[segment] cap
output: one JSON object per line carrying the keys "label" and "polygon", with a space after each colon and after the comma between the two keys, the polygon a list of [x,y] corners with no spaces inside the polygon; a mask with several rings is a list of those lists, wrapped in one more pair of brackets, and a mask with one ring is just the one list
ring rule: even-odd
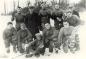
{"label": "cap", "polygon": [[8,22],[7,25],[12,24],[14,24],[12,22]]}

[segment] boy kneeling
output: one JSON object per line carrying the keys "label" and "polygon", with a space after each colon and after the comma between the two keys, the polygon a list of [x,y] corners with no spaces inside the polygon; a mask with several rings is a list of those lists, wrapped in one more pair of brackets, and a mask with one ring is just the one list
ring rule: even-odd
{"label": "boy kneeling", "polygon": [[12,22],[8,22],[7,24],[7,28],[5,29],[3,33],[3,37],[5,44],[6,50],[7,48],[7,53],[10,53],[10,46],[12,43],[13,47],[13,51],[16,52],[16,48],[17,44],[15,43],[17,43],[15,38],[16,38],[15,34],[16,36],[16,31],[14,27],[13,26]]}
{"label": "boy kneeling", "polygon": [[31,42],[32,40],[32,35],[28,29],[26,27],[24,23],[21,24],[21,29],[19,30],[17,34],[18,44],[18,49],[20,53],[24,53],[28,51],[25,50],[28,49],[24,46],[27,46],[25,45]]}
{"label": "boy kneeling", "polygon": [[[38,57],[39,56],[41,56],[39,55],[43,53],[43,46],[44,48],[42,37],[40,33],[38,33],[34,36],[36,36],[36,39],[30,43],[32,44],[28,46],[28,51],[30,46],[33,47],[34,44],[35,48],[34,50],[33,48],[34,53],[33,51],[31,55],[34,55]],[[30,54],[26,56],[26,57],[30,57]]]}
{"label": "boy kneeling", "polygon": [[[45,24],[45,29],[43,30],[44,50],[45,50],[44,52],[46,52],[46,50],[48,50],[49,49],[49,52],[52,53],[54,48],[55,48],[55,45],[53,44],[59,40],[57,39],[58,38],[58,30],[56,30],[56,29],[51,27],[51,25],[48,23]],[[47,49],[47,48],[49,48]],[[47,52],[48,53],[48,52]]]}

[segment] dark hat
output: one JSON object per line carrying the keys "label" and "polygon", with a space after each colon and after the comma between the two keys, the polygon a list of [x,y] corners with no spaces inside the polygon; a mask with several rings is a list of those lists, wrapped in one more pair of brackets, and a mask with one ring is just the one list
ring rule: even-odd
{"label": "dark hat", "polygon": [[14,24],[12,22],[8,22],[7,25],[12,24]]}
{"label": "dark hat", "polygon": [[31,6],[28,8],[33,9],[34,9],[34,6]]}
{"label": "dark hat", "polygon": [[17,8],[21,9],[20,5],[19,7],[18,5]]}

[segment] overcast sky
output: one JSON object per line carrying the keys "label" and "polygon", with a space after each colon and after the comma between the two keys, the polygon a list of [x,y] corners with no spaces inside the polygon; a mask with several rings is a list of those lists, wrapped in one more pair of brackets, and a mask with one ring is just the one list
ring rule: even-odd
{"label": "overcast sky", "polygon": [[[13,0],[5,0],[0,0],[0,13],[3,13],[4,11],[4,1],[5,1],[6,5],[6,8],[8,12],[13,10]],[[26,6],[27,0],[20,0],[20,5],[21,7],[25,7]],[[69,0],[69,3],[77,3],[81,0]],[[18,1],[19,0],[14,0],[16,3],[15,3],[17,7]],[[33,3],[34,3],[35,0],[29,0]],[[50,0],[49,0],[47,1],[52,1]]]}

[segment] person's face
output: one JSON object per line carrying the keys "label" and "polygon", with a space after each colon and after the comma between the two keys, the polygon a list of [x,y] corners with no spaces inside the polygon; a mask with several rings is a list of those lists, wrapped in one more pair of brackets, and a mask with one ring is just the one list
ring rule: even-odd
{"label": "person's face", "polygon": [[75,42],[71,42],[70,45],[70,47],[74,47],[75,46]]}
{"label": "person's face", "polygon": [[42,5],[42,9],[44,9],[46,5],[42,4],[41,7]]}
{"label": "person's face", "polygon": [[59,9],[59,6],[57,5],[55,5],[55,9]]}
{"label": "person's face", "polygon": [[64,16],[67,16],[67,14],[68,13],[64,12]]}
{"label": "person's face", "polygon": [[68,12],[67,15],[69,17],[73,16],[72,15],[72,12]]}
{"label": "person's face", "polygon": [[14,26],[11,24],[9,24],[8,27],[10,29]]}
{"label": "person's face", "polygon": [[41,38],[40,36],[36,36],[36,37],[39,41]]}
{"label": "person's face", "polygon": [[21,29],[25,29],[25,26],[21,24]]}
{"label": "person's face", "polygon": [[29,9],[31,15],[33,13],[33,9]]}
{"label": "person's face", "polygon": [[45,24],[45,28],[48,29],[50,29],[51,25],[50,27],[50,24],[46,23],[48,24]]}
{"label": "person's face", "polygon": [[18,8],[17,11],[17,13],[20,13],[21,9]]}
{"label": "person's face", "polygon": [[69,23],[67,22],[63,22],[63,24],[65,28],[68,27],[69,27]]}

